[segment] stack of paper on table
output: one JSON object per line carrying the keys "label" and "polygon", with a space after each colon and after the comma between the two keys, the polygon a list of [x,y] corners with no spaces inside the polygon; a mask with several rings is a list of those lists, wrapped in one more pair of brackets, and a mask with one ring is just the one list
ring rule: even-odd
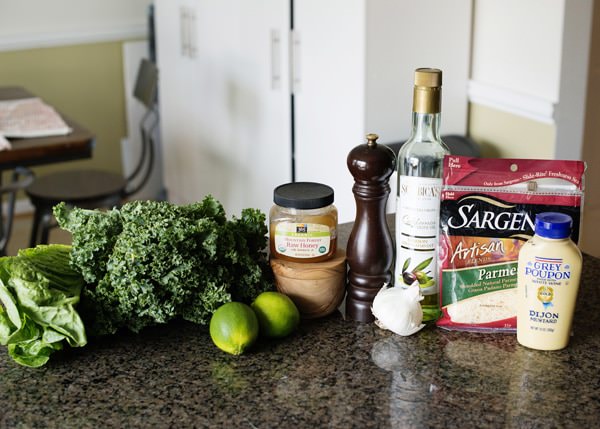
{"label": "stack of paper on table", "polygon": [[15,100],[0,101],[0,135],[5,137],[16,138],[30,138],[69,134],[72,130],[66,123],[54,108],[46,104],[40,98],[27,98]]}

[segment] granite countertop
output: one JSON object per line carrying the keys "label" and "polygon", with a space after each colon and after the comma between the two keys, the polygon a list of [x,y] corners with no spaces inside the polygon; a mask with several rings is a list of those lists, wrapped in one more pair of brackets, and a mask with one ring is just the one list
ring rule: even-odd
{"label": "granite countertop", "polygon": [[[600,274],[600,260],[586,255],[584,259],[584,271],[574,326],[574,335],[568,348],[557,352],[543,352],[526,349],[517,344],[515,335],[451,332],[430,326],[412,337],[401,337],[368,324],[344,320],[340,312],[323,319],[302,323],[297,333],[283,340],[272,341],[262,340],[249,353],[236,357],[220,352],[212,343],[205,328],[182,322],[147,329],[138,335],[125,333],[93,341],[82,349],[74,349],[52,360],[42,369],[29,369],[16,365],[2,348],[0,358],[0,427],[76,427],[188,427],[291,428],[484,427],[595,427],[600,416],[600,316],[600,294],[596,279]],[[346,243],[351,226],[343,225],[339,242]]]}

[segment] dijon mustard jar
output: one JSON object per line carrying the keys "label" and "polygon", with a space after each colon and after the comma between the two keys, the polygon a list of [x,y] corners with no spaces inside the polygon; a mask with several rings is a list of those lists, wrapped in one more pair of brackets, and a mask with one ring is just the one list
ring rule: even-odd
{"label": "dijon mustard jar", "polygon": [[581,251],[570,238],[573,221],[569,215],[561,213],[548,212],[535,215],[535,235],[520,249],[518,262],[517,303],[517,342],[527,347],[540,350],[557,350],[565,348],[569,342],[573,318],[581,276],[582,260]]}
{"label": "dijon mustard jar", "polygon": [[269,213],[270,235],[270,248],[271,256],[280,259],[293,262],[307,263],[327,261],[336,253],[337,245],[337,234],[338,214],[337,209],[334,205],[334,192],[332,188],[323,184],[311,182],[297,182],[280,185],[274,191],[274,204]]}

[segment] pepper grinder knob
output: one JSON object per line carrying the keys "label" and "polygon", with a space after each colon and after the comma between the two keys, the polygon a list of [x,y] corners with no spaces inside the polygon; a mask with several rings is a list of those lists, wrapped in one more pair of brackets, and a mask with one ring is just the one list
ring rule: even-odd
{"label": "pepper grinder knob", "polygon": [[349,265],[346,305],[346,316],[350,319],[363,322],[372,322],[374,318],[371,311],[371,306],[375,296],[384,283],[392,283],[393,241],[386,220],[386,205],[390,193],[389,178],[395,170],[396,157],[393,151],[385,145],[377,144],[378,135],[374,134],[367,134],[367,143],[354,147],[347,157],[347,166],[355,181],[353,188],[356,205],[356,218],[347,245],[347,261]]}

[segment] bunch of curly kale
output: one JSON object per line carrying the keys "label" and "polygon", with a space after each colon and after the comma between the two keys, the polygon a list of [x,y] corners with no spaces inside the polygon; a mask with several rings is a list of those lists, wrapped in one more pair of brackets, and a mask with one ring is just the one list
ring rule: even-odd
{"label": "bunch of curly kale", "polygon": [[63,204],[56,206],[54,212],[60,226],[72,233],[73,245],[70,263],[80,272],[87,283],[82,292],[80,312],[90,335],[109,334],[124,326],[136,333],[146,326],[167,322],[176,317],[206,325],[212,313],[222,304],[231,301],[249,302],[262,292],[273,288],[271,274],[265,250],[267,231],[264,214],[255,209],[244,209],[240,219],[227,220],[224,209],[218,201],[208,195],[202,202],[181,206],[163,202],[137,201],[128,203],[119,209],[108,211],[89,210],[70,208]]}

